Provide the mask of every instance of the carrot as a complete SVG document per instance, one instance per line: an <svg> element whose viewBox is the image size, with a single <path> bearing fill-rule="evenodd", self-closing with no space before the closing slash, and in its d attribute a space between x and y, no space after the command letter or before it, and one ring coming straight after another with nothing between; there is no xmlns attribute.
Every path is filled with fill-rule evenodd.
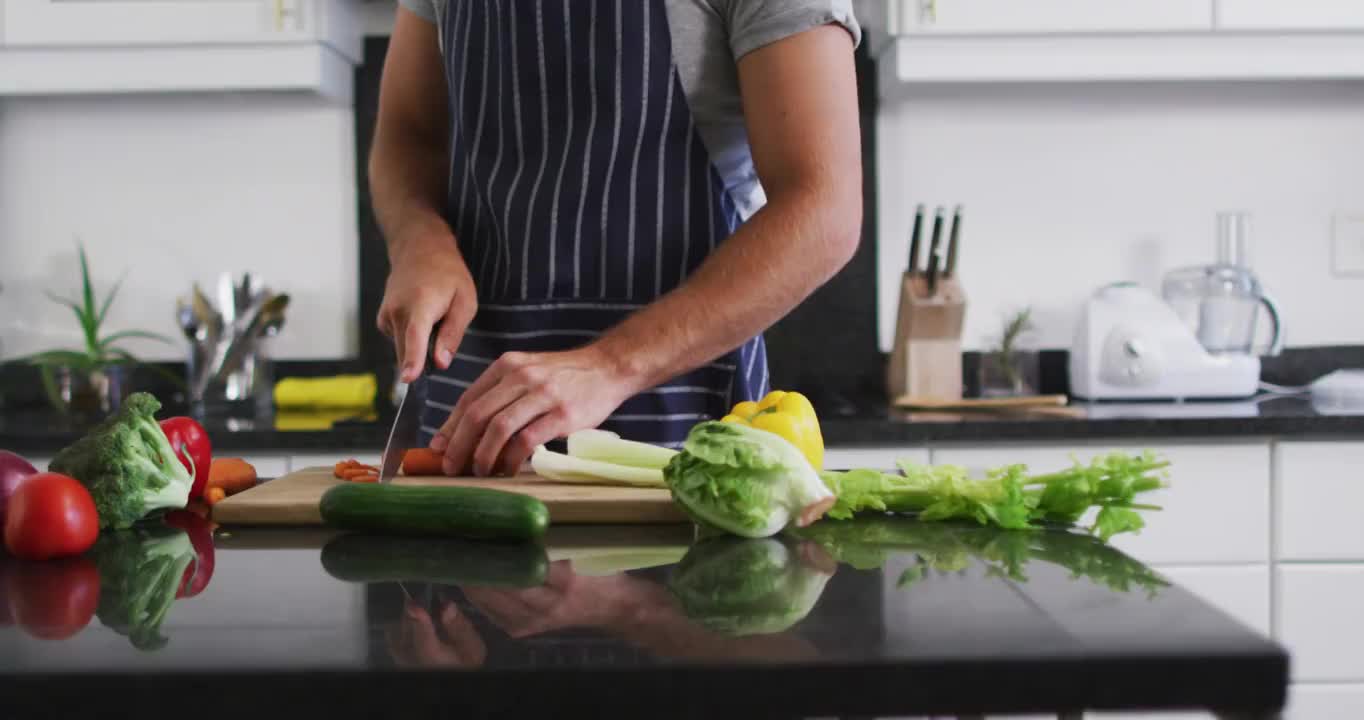
<svg viewBox="0 0 1364 720"><path fill-rule="evenodd" d="M363 467L355 467L343 471L339 478L348 481L352 481L357 477L369 474L377 474L377 471Z"/></svg>
<svg viewBox="0 0 1364 720"><path fill-rule="evenodd" d="M334 476L339 479L346 480L350 480L354 474L362 472L369 472L378 473L378 468L373 466L361 463L353 458L336 463L334 467Z"/></svg>
<svg viewBox="0 0 1364 720"><path fill-rule="evenodd" d="M204 497L205 502L210 506L214 505L226 498L226 492L222 487L217 486L207 488Z"/></svg>
<svg viewBox="0 0 1364 720"><path fill-rule="evenodd" d="M355 476L350 479L351 482L364 483L377 483L380 475L374 471L367 471Z"/></svg>
<svg viewBox="0 0 1364 720"><path fill-rule="evenodd" d="M255 486L257 481L257 474L255 468L240 458L215 458L211 461L209 477L207 484L208 488L218 487L223 489L225 495L232 495Z"/></svg>
<svg viewBox="0 0 1364 720"><path fill-rule="evenodd" d="M409 476L443 476L443 455L427 448L412 448L405 452L401 466L403 474Z"/></svg>

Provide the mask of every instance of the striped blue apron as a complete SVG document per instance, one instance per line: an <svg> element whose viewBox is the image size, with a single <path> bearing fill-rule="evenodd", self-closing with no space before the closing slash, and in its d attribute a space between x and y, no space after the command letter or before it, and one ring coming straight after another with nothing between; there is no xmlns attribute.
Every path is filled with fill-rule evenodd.
<svg viewBox="0 0 1364 720"><path fill-rule="evenodd" d="M451 166L446 213L478 289L480 308L449 370L432 375L422 419L424 441L443 423L461 393L504 351L560 351L581 346L680 283L740 222L738 211L700 139L673 61L664 0L457 0L440 19L452 119ZM764 343L759 335L718 360L627 400L602 426L633 439L676 446L695 422L722 417L735 402L762 397L768 382Z"/></svg>

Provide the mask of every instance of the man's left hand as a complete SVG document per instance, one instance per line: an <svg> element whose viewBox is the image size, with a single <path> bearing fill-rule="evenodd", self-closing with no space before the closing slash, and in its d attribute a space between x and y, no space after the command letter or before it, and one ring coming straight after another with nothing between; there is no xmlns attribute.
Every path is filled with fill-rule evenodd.
<svg viewBox="0 0 1364 720"><path fill-rule="evenodd" d="M623 371L598 348L592 345L570 351L541 353L503 353L464 393L430 444L431 449L444 455L443 470L446 475L460 475L471 469L475 475L514 475L537 446L577 430L596 427L636 390Z"/></svg>

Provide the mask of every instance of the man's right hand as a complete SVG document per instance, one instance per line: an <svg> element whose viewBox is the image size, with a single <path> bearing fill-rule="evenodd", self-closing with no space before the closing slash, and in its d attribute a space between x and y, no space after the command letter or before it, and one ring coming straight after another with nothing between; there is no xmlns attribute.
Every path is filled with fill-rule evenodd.
<svg viewBox="0 0 1364 720"><path fill-rule="evenodd" d="M453 238L448 235L414 239L390 246L391 269L378 315L378 329L395 340L402 382L412 382L420 376L426 361L432 328L440 326L429 353L438 369L448 368L466 330L477 310L477 297L474 282Z"/></svg>

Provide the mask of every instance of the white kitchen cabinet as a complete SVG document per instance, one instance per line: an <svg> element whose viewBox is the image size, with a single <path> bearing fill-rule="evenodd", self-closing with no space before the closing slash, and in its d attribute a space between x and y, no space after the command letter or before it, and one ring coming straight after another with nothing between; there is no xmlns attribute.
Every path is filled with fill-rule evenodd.
<svg viewBox="0 0 1364 720"><path fill-rule="evenodd" d="M1279 639L1291 653L1293 680L1303 682L1364 682L1364 611L1364 564L1289 565L1278 566L1277 573L1276 614Z"/></svg>
<svg viewBox="0 0 1364 720"><path fill-rule="evenodd" d="M1252 566L1185 566L1158 568L1159 572L1174 584L1185 589L1265 636L1271 635L1271 610L1270 571L1268 565Z"/></svg>
<svg viewBox="0 0 1364 720"><path fill-rule="evenodd" d="M348 104L351 99L354 66L363 60L363 39L357 0L0 0L0 95L50 95L106 93L261 91L308 91Z"/></svg>
<svg viewBox="0 0 1364 720"><path fill-rule="evenodd" d="M1083 462L1110 449L1137 452L1156 447L1171 463L1169 486L1143 496L1143 501L1164 508L1143 514L1148 526L1140 533L1115 536L1111 544L1145 563L1159 565L1267 564L1270 557L1270 457L1268 441L1190 444L1154 439L1135 444L1080 447L1079 442L1063 446L1032 445L977 447L934 447L932 454L933 462L957 464L976 470L1022 462L1038 473L1069 467L1073 454Z"/></svg>
<svg viewBox="0 0 1364 720"><path fill-rule="evenodd" d="M1277 449L1276 476L1276 519L1279 541L1278 554L1281 559L1291 561L1364 561L1364 535L1359 522L1359 508L1364 506L1364 479L1360 472L1364 465L1364 442L1280 442Z"/></svg>
<svg viewBox="0 0 1364 720"><path fill-rule="evenodd" d="M328 0L93 0L2 0L6 44L13 46L32 45L82 47L113 45L150 46L207 43L280 42L321 39L359 60L358 32L353 30L353 9L346 3Z"/></svg>
<svg viewBox="0 0 1364 720"><path fill-rule="evenodd" d="M891 0L887 10L898 34L935 33L1008 33L1147 32L1164 31L1211 30L1213 17L1213 0L1110 0L1103 2L1088 0L930 0Z"/></svg>
<svg viewBox="0 0 1364 720"><path fill-rule="evenodd" d="M1357 720L1364 717L1364 684L1292 684L1289 689L1288 705L1283 716L1285 720Z"/></svg>
<svg viewBox="0 0 1364 720"><path fill-rule="evenodd" d="M1281 0L1217 0L1216 15L1216 27L1222 30L1329 30L1364 29L1364 4L1356 0L1295 0L1288 2Z"/></svg>
<svg viewBox="0 0 1364 720"><path fill-rule="evenodd" d="M824 463L825 468L831 470L844 470L858 468L868 468L889 471L895 470L897 459L922 464L928 463L930 456L928 449L922 447L858 446L843 446L841 447L826 447Z"/></svg>

